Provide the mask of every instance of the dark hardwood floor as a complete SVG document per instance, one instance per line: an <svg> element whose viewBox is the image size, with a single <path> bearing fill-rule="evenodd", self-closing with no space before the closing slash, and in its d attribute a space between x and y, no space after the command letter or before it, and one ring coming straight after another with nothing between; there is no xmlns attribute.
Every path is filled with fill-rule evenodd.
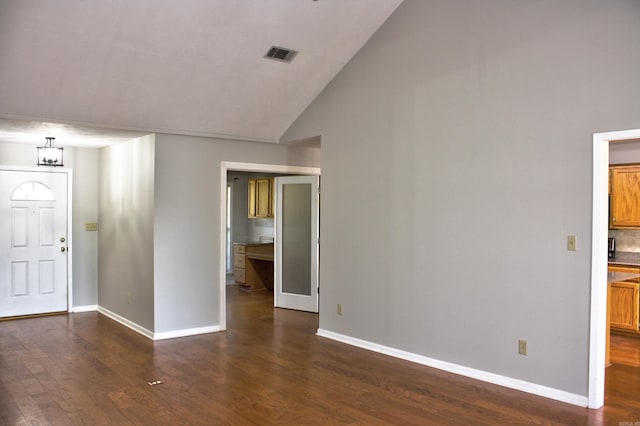
<svg viewBox="0 0 640 426"><path fill-rule="evenodd" d="M356 348L316 336L317 315L271 308L271 293L244 293L228 288L228 331L219 333L153 342L95 312L0 322L0 424L4 425L207 424L450 424L456 425L535 424L633 424L640 421L640 405L636 396L640 388L640 338L613 336L612 366L607 369L606 407L598 411L585 409L447 373ZM148 381L159 380L164 383L149 387Z"/></svg>

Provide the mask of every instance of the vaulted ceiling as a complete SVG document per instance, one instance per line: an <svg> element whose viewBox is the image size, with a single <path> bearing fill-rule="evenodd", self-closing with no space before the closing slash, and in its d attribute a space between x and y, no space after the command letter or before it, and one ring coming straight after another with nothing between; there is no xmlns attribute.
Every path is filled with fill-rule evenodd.
<svg viewBox="0 0 640 426"><path fill-rule="evenodd" d="M21 142L23 137L36 137L41 143L46 132L57 126L72 139L77 136L79 141L94 138L129 138L139 133L160 132L256 141L277 142L282 134L390 15L402 0L95 0L0 0L0 141ZM263 58L272 45L299 51L290 64Z"/></svg>

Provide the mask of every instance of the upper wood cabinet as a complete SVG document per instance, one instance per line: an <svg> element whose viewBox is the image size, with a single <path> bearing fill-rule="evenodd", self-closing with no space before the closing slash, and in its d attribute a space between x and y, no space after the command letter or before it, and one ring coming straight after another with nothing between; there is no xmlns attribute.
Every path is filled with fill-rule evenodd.
<svg viewBox="0 0 640 426"><path fill-rule="evenodd" d="M631 166L614 166L610 167L610 228L640 228L640 165L633 165Z"/></svg>
<svg viewBox="0 0 640 426"><path fill-rule="evenodd" d="M248 218L268 218L273 217L273 191L274 179L270 178L261 178L257 179L250 179L248 183Z"/></svg>

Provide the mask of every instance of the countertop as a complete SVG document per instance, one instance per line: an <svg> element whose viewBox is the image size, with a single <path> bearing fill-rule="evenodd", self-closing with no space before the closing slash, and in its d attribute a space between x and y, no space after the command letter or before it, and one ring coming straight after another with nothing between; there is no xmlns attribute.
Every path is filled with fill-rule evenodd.
<svg viewBox="0 0 640 426"><path fill-rule="evenodd" d="M632 252L616 252L616 255L614 259L609 259L608 262L609 265L619 265L640 266L640 253ZM625 281L631 279L637 279L640 275L635 273L615 272L608 272L607 281L608 283Z"/></svg>
<svg viewBox="0 0 640 426"><path fill-rule="evenodd" d="M238 242L234 242L234 245L246 246L245 252L246 259L274 262L274 245L273 241L262 241L254 241Z"/></svg>
<svg viewBox="0 0 640 426"><path fill-rule="evenodd" d="M243 245L247 246L249 245L253 246L258 245L272 245L274 244L273 241L248 241L244 242L234 242L233 244L239 245Z"/></svg>
<svg viewBox="0 0 640 426"><path fill-rule="evenodd" d="M614 265L625 265L640 266L640 253L634 252L616 252L616 255L614 259L608 259L608 263Z"/></svg>
<svg viewBox="0 0 640 426"><path fill-rule="evenodd" d="M608 272L607 275L607 282L608 284L618 282L620 282L632 279L636 279L640 277L640 274L635 273L619 272Z"/></svg>
<svg viewBox="0 0 640 426"><path fill-rule="evenodd" d="M250 253L246 255L247 258L257 260L267 261L274 262L274 258L273 254L255 253ZM636 275L639 276L640 276L640 275Z"/></svg>

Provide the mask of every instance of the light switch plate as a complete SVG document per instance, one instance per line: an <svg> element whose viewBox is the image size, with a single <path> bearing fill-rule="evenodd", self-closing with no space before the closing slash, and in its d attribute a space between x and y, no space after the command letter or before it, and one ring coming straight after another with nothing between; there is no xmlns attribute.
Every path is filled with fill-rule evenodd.
<svg viewBox="0 0 640 426"><path fill-rule="evenodd" d="M97 223L85 223L85 231L97 231L98 225Z"/></svg>
<svg viewBox="0 0 640 426"><path fill-rule="evenodd" d="M567 238L567 250L570 251L576 251L576 236L572 235L569 235Z"/></svg>
<svg viewBox="0 0 640 426"><path fill-rule="evenodd" d="M525 340L519 340L518 343L518 353L521 355L527 355L527 341Z"/></svg>

